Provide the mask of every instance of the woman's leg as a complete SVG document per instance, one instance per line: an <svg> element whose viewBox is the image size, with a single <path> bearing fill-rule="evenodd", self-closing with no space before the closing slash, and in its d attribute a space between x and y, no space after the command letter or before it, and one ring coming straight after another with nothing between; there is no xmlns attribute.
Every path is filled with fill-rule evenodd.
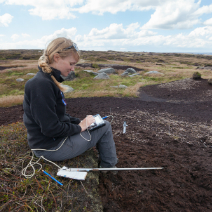
<svg viewBox="0 0 212 212"><path fill-rule="evenodd" d="M36 156L40 157L41 155L45 157L47 159L53 161L60 161L73 158L83 153L92 147L97 146L97 148L99 152L100 159L100 163L101 167L114 167L117 162L116 149L115 144L113 139L112 130L110 123L107 121L105 121L106 125L97 129L90 131L90 136L89 133L86 131L82 132L81 134L77 134L69 137L67 139L61 147L63 140L55 147L50 150L57 149L61 146L60 150L54 151L35 151ZM91 135L91 141L90 138Z"/></svg>

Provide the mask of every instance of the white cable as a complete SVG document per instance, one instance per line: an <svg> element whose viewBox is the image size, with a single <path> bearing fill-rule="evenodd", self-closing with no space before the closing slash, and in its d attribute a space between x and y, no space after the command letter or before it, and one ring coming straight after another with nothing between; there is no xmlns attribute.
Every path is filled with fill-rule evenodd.
<svg viewBox="0 0 212 212"><path fill-rule="evenodd" d="M91 135L88 129L87 122L87 116L86 118L86 127L87 131L90 136L90 139L89 140L82 136L81 132L80 135L83 139L84 139L89 142L90 140L91 142Z"/></svg>
<svg viewBox="0 0 212 212"><path fill-rule="evenodd" d="M113 119L113 116L112 115L108 115L108 117L112 117L112 119L110 123L112 123Z"/></svg>
<svg viewBox="0 0 212 212"><path fill-rule="evenodd" d="M34 150L39 151L37 150L44 151L56 151L60 149L63 145L67 139L69 137L66 137L60 146L60 147L55 150L51 150L43 149L32 149L30 150Z"/></svg>
<svg viewBox="0 0 212 212"><path fill-rule="evenodd" d="M41 158L53 164L59 168L62 168L55 163L49 160L42 156L40 156L38 160L36 162L32 162L33 158L34 158L34 154L33 150L46 151L56 151L60 149L63 145L67 139L69 137L66 137L60 146L60 147L55 150L39 149L31 149L32 151L32 157L30 161L26 167L22 169L22 175L26 177L26 178L30 178L34 176L35 174L35 169L34 167L36 164L40 166L40 169L38 170L39 172L42 168L42 165L39 163L37 162L39 162ZM29 175L26 174L28 168L30 168L30 166L33 170L33 173Z"/></svg>
<svg viewBox="0 0 212 212"><path fill-rule="evenodd" d="M40 166L39 172L42 168L42 165L39 163L38 163L41 158L41 157L35 162L33 163L32 161L34 157L34 153L32 152L33 153L32 157L30 161L26 167L22 169L22 175L26 177L24 178L30 178L34 176L35 174L35 170L34 165L37 164ZM33 173L30 175L28 175L26 174L27 170L30 166L33 170Z"/></svg>
<svg viewBox="0 0 212 212"><path fill-rule="evenodd" d="M60 147L55 150L39 149L30 149L32 150L32 157L30 161L26 167L22 169L22 175L26 177L26 178L30 178L34 176L35 174L35 169L34 167L36 164L40 166L40 169L38 170L39 172L42 168L42 165L39 163L37 163L41 160L39 159L43 159L53 164L59 168L62 168L55 163L49 160L42 156L40 156L38 160L36 162L32 162L32 161L34 158L34 153L33 151L58 151L63 145L67 139L69 137L66 137L60 146ZM86 127L87 131L90 136L90 139L89 140L83 137L81 133L80 132L81 137L85 139L87 141L91 141L91 135L88 129L87 122L87 116L86 119ZM33 170L33 173L29 175L26 174L28 168L30 168L30 166ZM113 117L114 116L110 115L107 117L112 117L111 123L112 123Z"/></svg>

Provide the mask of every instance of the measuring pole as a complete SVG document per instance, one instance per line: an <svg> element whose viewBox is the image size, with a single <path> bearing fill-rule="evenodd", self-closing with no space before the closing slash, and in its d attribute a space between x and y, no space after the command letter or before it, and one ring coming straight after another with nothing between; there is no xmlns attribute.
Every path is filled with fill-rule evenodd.
<svg viewBox="0 0 212 212"><path fill-rule="evenodd" d="M65 170L73 172L82 172L97 171L124 171L139 170L159 170L164 168L162 167L151 167L147 168L73 168L65 169Z"/></svg>

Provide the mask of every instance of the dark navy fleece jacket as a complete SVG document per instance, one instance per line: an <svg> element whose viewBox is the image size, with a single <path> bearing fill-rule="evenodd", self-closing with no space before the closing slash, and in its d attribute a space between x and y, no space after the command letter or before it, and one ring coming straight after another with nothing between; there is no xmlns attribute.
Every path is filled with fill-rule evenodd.
<svg viewBox="0 0 212 212"><path fill-rule="evenodd" d="M27 133L28 143L31 149L48 149L55 146L65 137L73 135L81 132L81 128L78 124L80 123L80 119L72 117L66 113L66 106L65 99L63 94L53 81L50 74L44 73L39 66L39 71L32 79L28 80L25 86L25 92L23 104L24 114L23 119L25 125L27 129ZM59 70L53 69L52 73L56 79L60 82L64 81L63 80L60 75L61 73Z"/></svg>

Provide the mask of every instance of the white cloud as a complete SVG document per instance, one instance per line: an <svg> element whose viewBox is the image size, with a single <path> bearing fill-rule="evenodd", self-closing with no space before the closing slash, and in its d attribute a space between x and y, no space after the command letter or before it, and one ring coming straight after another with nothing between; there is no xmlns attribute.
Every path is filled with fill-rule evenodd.
<svg viewBox="0 0 212 212"><path fill-rule="evenodd" d="M162 4L164 4L169 1L167 0L162 0L164 1L158 0L106 0L108 1L102 0L97 0L99 1L93 0L88 0L85 2L87 3L82 6L78 8L73 9L81 13L86 13L91 12L95 14L102 15L106 12L111 12L109 13L115 14L118 12L124 12L128 10L132 10L132 11L136 10L137 11L141 11L146 10L153 9Z"/></svg>
<svg viewBox="0 0 212 212"><path fill-rule="evenodd" d="M125 51L127 49L125 48L120 48L121 51Z"/></svg>
<svg viewBox="0 0 212 212"><path fill-rule="evenodd" d="M25 33L20 34L23 35L21 36L25 38L30 37L30 35Z"/></svg>
<svg viewBox="0 0 212 212"><path fill-rule="evenodd" d="M212 27L212 18L211 18L207 20L202 24L207 25L211 25Z"/></svg>
<svg viewBox="0 0 212 212"><path fill-rule="evenodd" d="M49 42L58 37L64 37L69 38L73 40L74 37L77 31L76 28L72 28L68 29L63 28L60 30L58 30L53 33L54 34L44 36L41 38L36 40L30 41L28 41L30 45L35 47L36 48L45 48L48 44Z"/></svg>
<svg viewBox="0 0 212 212"><path fill-rule="evenodd" d="M57 8L58 7L51 8L47 8L38 6L33 9L30 9L29 11L31 15L35 15L42 17L43 20L51 20L56 18L61 19L65 19L76 18L76 16L71 13L69 8L65 6L63 7L64 6Z"/></svg>
<svg viewBox="0 0 212 212"><path fill-rule="evenodd" d="M55 0L9 0L5 0L5 3L11 5L16 5L31 6L34 8L30 9L29 8L29 13L32 15L40 16L43 20L50 20L58 18L59 19L68 19L77 17L71 12L71 7L73 7L76 5L83 3L84 0L59 0L61 1Z"/></svg>
<svg viewBox="0 0 212 212"><path fill-rule="evenodd" d="M194 14L198 8L200 3L200 2L195 3L195 0L178 0L174 1L170 1L163 5L157 7L155 12L151 15L151 19L142 27L145 29L157 28L168 29L175 29L173 28L184 29L190 28L194 25L200 23L200 19L199 21L198 17L199 16Z"/></svg>
<svg viewBox="0 0 212 212"><path fill-rule="evenodd" d="M190 31L189 37L193 39L194 38L204 38L208 39L211 35L212 37L212 26L204 26L206 27L201 27L197 28L191 32Z"/></svg>
<svg viewBox="0 0 212 212"><path fill-rule="evenodd" d="M2 37L6 36L2 34L0 34L0 41L2 41Z"/></svg>
<svg viewBox="0 0 212 212"><path fill-rule="evenodd" d="M19 38L25 38L30 37L30 35L25 33L20 34L22 35L14 34L12 35L11 38L13 41L17 40Z"/></svg>
<svg viewBox="0 0 212 212"><path fill-rule="evenodd" d="M0 16L0 27L3 26L9 27L8 26L11 22L13 18L13 16L7 13L3 14L5 15Z"/></svg>
<svg viewBox="0 0 212 212"><path fill-rule="evenodd" d="M77 42L82 49L101 49L105 50L114 49L119 50L123 48L130 50L135 49L142 51L144 46L148 46L154 49L159 49L162 51L167 48L172 49L179 48L183 50L188 49L202 49L210 51L212 43L212 27L203 27L195 29L191 33L186 35L181 33L174 35L170 35L166 36L158 34L152 31L140 29L139 23L132 24L124 28L122 24L115 24L115 23L103 29L92 29L89 34L84 36L78 35L76 36L79 38Z"/></svg>
<svg viewBox="0 0 212 212"><path fill-rule="evenodd" d="M110 12L110 13L114 14L120 11L124 12L125 11L131 7L131 1L127 0L106 0L108 1L102 0L97 0L99 1L93 0L88 0L86 4L81 7L76 9L78 12L82 13L86 13L91 12L95 14L102 15L106 12Z"/></svg>
<svg viewBox="0 0 212 212"><path fill-rule="evenodd" d="M211 5L207 5L206 7L206 5L201 7L202 8L197 9L194 14L199 16L204 14L211 13L212 13L212 3Z"/></svg>
<svg viewBox="0 0 212 212"><path fill-rule="evenodd" d="M166 51L167 48L171 51L175 51L172 49L182 49L183 52L186 49L201 49L204 51L211 51L212 41L212 26L208 26L202 27L197 28L187 35L182 33L171 35L166 36L159 34L154 33L156 32L141 29L138 23L129 24L131 25L125 27L121 24L114 23L102 29L93 29L87 34L82 35L78 34L76 28L65 29L63 28L54 32L53 34L44 36L42 38L33 40L16 41L8 43L2 42L0 44L0 49L21 48L38 48L42 49L46 47L49 42L53 39L59 37L68 37L77 43L80 49L85 50L132 50L143 51L145 47L153 49L159 49L159 51Z"/></svg>
<svg viewBox="0 0 212 212"><path fill-rule="evenodd" d="M95 28L92 29L88 35L90 37L92 37L96 39L103 39L101 38L108 39L119 39L124 38L126 37L122 24L111 24L110 26L105 28L106 29L99 30Z"/></svg>
<svg viewBox="0 0 212 212"><path fill-rule="evenodd" d="M126 29L124 28L122 24L118 24L114 23L110 25L110 26L100 30L93 28L90 32L87 37L89 39L110 39L132 39L136 37L151 36L155 34L154 32L146 30L142 30L140 29L140 25L137 23L133 23L126 27Z"/></svg>
<svg viewBox="0 0 212 212"><path fill-rule="evenodd" d="M17 34L13 34L11 37L13 41L14 41L19 38L19 35Z"/></svg>
<svg viewBox="0 0 212 212"><path fill-rule="evenodd" d="M27 0L0 0L0 2L11 5L17 5L30 6L29 13L33 15L41 17L43 20L62 19L70 19L76 18L76 12L83 13L91 13L95 14L102 15L107 12L110 13L115 14L119 12L132 11L142 11L151 9L156 11L151 15L150 19L143 27L143 29L186 29L191 28L195 25L201 23L200 16L206 13L212 13L212 5L204 6L200 7L201 0L134 0L69 0Z"/></svg>
<svg viewBox="0 0 212 212"><path fill-rule="evenodd" d="M7 42L9 43L4 42L0 43L0 49L13 49L17 48L30 49L38 49L36 48L44 49L50 41L58 37L66 37L71 39L74 40L73 38L75 37L77 31L76 28L65 29L63 28L60 30L58 30L53 33L54 34L44 36L39 39L29 40L20 41L16 42ZM14 37L15 39L15 34ZM22 35L23 37L23 34Z"/></svg>

